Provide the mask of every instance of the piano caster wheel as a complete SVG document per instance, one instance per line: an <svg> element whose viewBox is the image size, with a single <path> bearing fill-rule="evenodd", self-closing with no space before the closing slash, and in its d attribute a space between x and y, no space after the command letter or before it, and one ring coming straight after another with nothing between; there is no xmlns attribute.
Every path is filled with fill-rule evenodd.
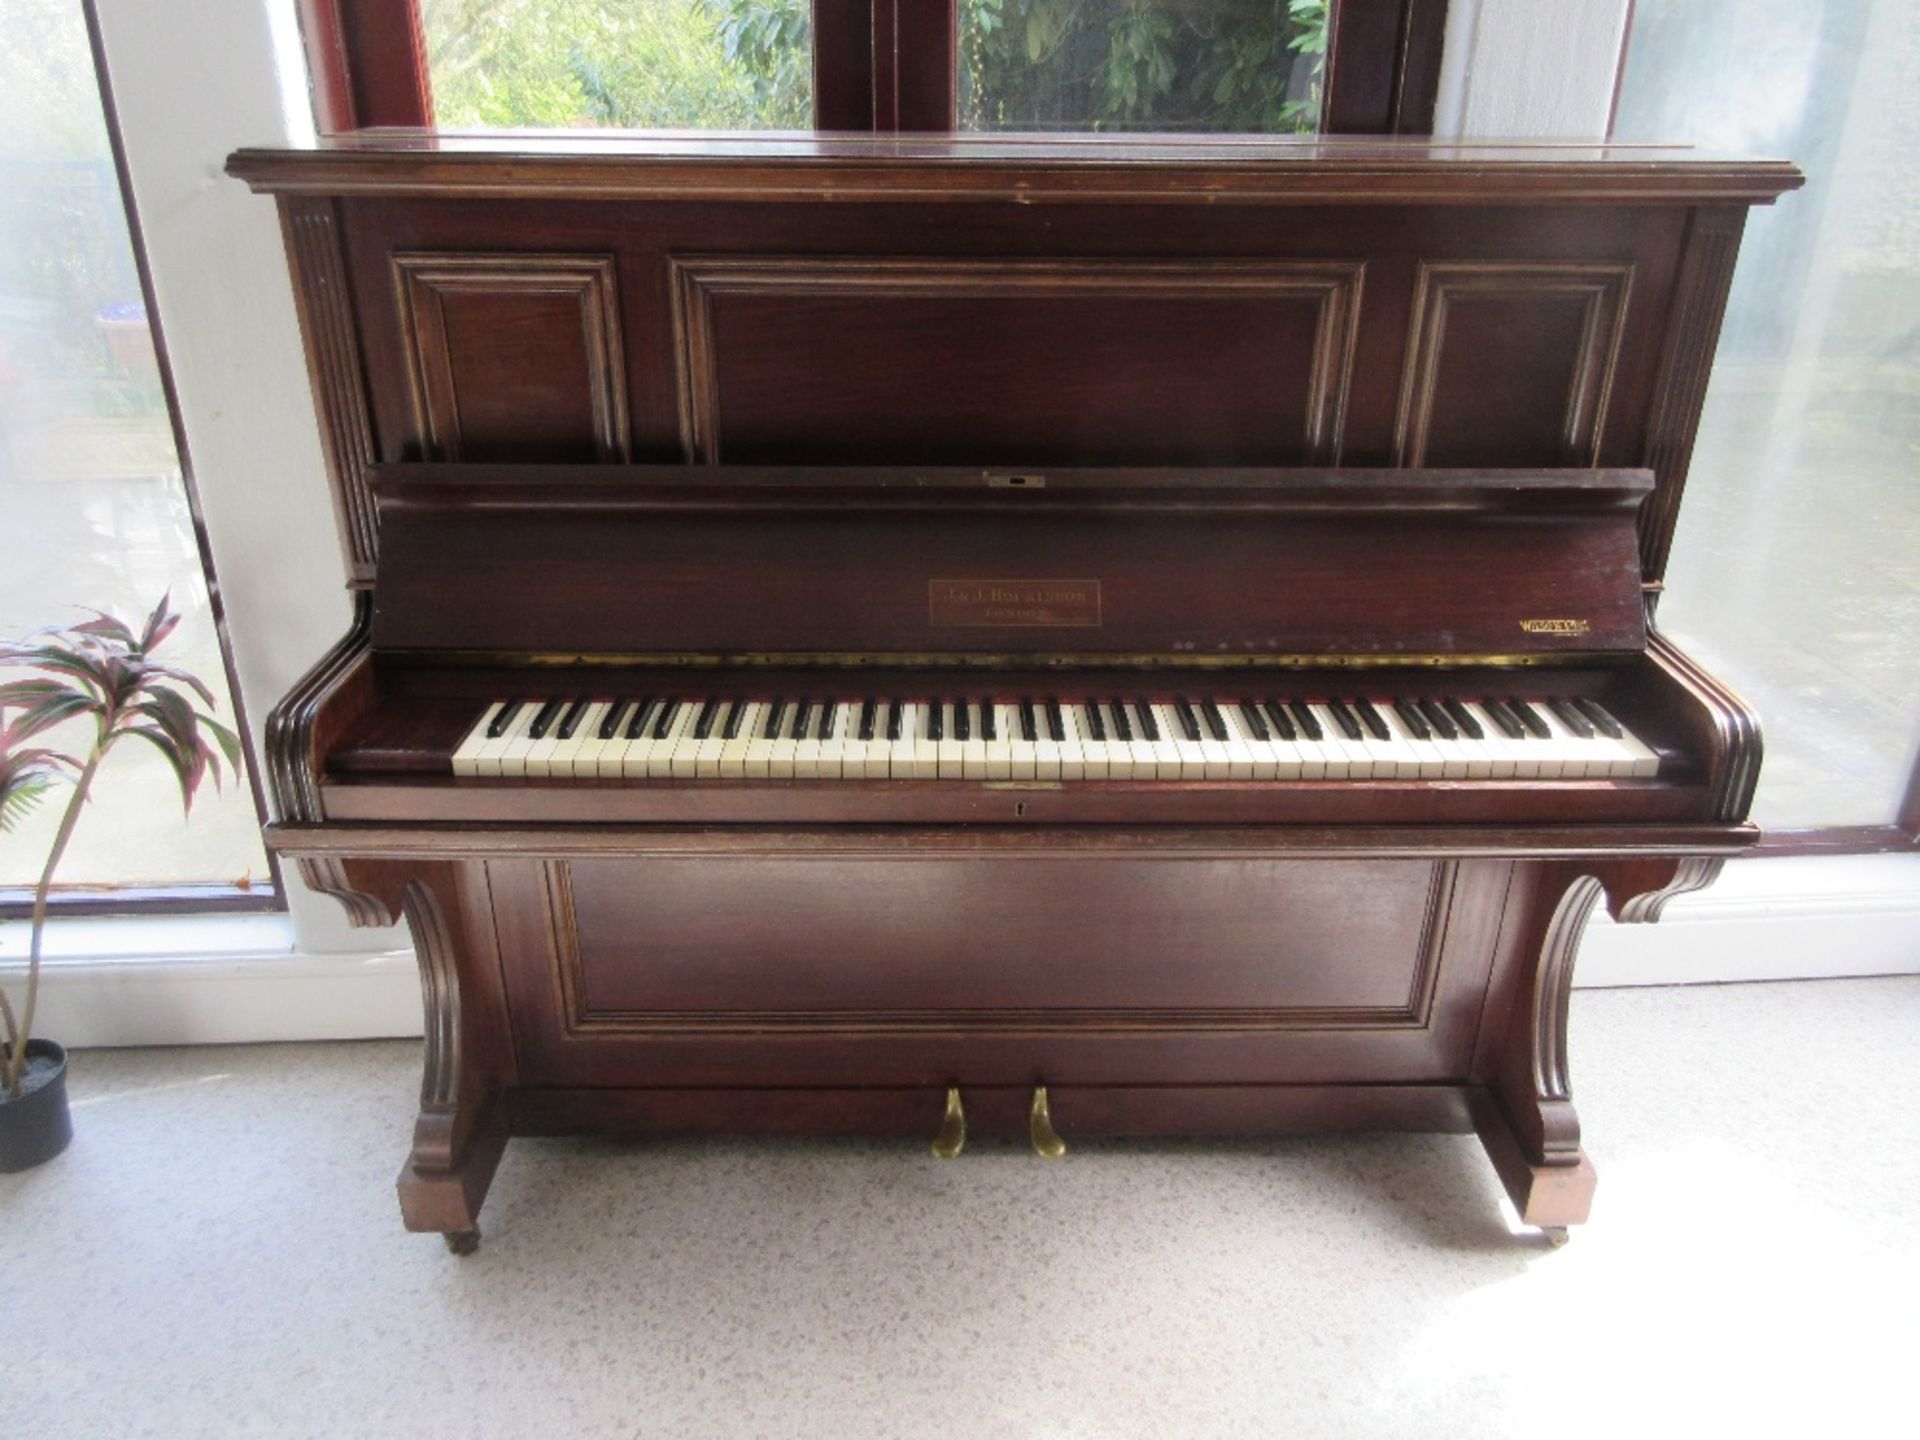
<svg viewBox="0 0 1920 1440"><path fill-rule="evenodd" d="M481 1236L478 1230L462 1231L445 1233L443 1237L448 1251L457 1256L468 1256L474 1254L479 1247Z"/></svg>
<svg viewBox="0 0 1920 1440"><path fill-rule="evenodd" d="M1558 1249L1565 1246L1570 1238L1570 1233L1568 1227L1560 1226L1549 1226L1542 1229L1542 1233L1550 1249Z"/></svg>
<svg viewBox="0 0 1920 1440"><path fill-rule="evenodd" d="M943 1160L958 1158L964 1148L966 1137L965 1115L959 1088L954 1086L948 1089L944 1116L939 1130L931 1146L933 1157Z"/></svg>
<svg viewBox="0 0 1920 1440"><path fill-rule="evenodd" d="M1054 1160L1062 1157L1066 1152L1066 1144L1055 1130L1050 1117L1046 1086L1037 1086L1034 1091L1030 1107L1030 1139L1034 1152L1043 1159Z"/></svg>

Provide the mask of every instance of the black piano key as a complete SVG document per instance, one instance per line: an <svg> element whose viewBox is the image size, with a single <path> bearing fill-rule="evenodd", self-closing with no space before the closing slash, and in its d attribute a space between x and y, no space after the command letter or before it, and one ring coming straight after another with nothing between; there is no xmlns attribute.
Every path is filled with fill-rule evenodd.
<svg viewBox="0 0 1920 1440"><path fill-rule="evenodd" d="M1459 730L1452 718L1437 701L1422 698L1415 702L1422 714L1439 738L1447 740L1459 739Z"/></svg>
<svg viewBox="0 0 1920 1440"><path fill-rule="evenodd" d="M1416 705L1406 698L1397 698L1391 703L1412 736L1420 740L1432 740L1432 731Z"/></svg>
<svg viewBox="0 0 1920 1440"><path fill-rule="evenodd" d="M1308 740L1317 742L1324 738L1324 729L1306 702L1302 701L1289 702L1289 707L1298 723L1299 728Z"/></svg>
<svg viewBox="0 0 1920 1440"><path fill-rule="evenodd" d="M929 709L927 727L927 737L930 741L937 742L943 741L945 737L945 702L936 699L929 702Z"/></svg>
<svg viewBox="0 0 1920 1440"><path fill-rule="evenodd" d="M544 703L536 714L528 730L528 735L535 740L544 738L560 714L564 702L558 699L552 699Z"/></svg>
<svg viewBox="0 0 1920 1440"><path fill-rule="evenodd" d="M1159 727L1150 702L1142 700L1135 703L1136 713L1140 722L1141 737L1150 742L1158 742L1161 738Z"/></svg>
<svg viewBox="0 0 1920 1440"><path fill-rule="evenodd" d="M1216 741L1226 741L1230 736L1224 717L1212 699L1202 701L1201 712L1212 738Z"/></svg>
<svg viewBox="0 0 1920 1440"><path fill-rule="evenodd" d="M486 733L488 738L498 738L502 736L524 706L525 702L518 700L512 700L502 704L501 708L488 725Z"/></svg>
<svg viewBox="0 0 1920 1440"><path fill-rule="evenodd" d="M1257 704L1249 700L1243 700L1239 707L1247 727L1253 738L1258 741L1266 741L1270 739L1270 732Z"/></svg>
<svg viewBox="0 0 1920 1440"><path fill-rule="evenodd" d="M768 740L777 740L779 737L786 705L784 698L776 696L770 703L761 738Z"/></svg>
<svg viewBox="0 0 1920 1440"><path fill-rule="evenodd" d="M1329 698L1325 703L1327 709L1347 741L1358 742L1363 739L1362 724L1350 708L1343 702L1337 699Z"/></svg>
<svg viewBox="0 0 1920 1440"><path fill-rule="evenodd" d="M1066 738L1063 716L1060 703L1057 698L1049 698L1045 704L1048 735L1054 743L1063 743Z"/></svg>
<svg viewBox="0 0 1920 1440"><path fill-rule="evenodd" d="M1038 739L1038 729L1032 701L1024 698L1019 701L1019 722L1022 741L1035 744Z"/></svg>
<svg viewBox="0 0 1920 1440"><path fill-rule="evenodd" d="M703 702L695 720L692 736L695 740L703 741L709 738L718 713L720 702L716 699L710 698Z"/></svg>
<svg viewBox="0 0 1920 1440"><path fill-rule="evenodd" d="M1501 701L1493 697L1485 697L1482 701L1482 707L1507 739L1516 741L1525 739L1527 732L1516 715Z"/></svg>
<svg viewBox="0 0 1920 1440"><path fill-rule="evenodd" d="M1506 703L1514 715L1529 732L1538 738L1546 739L1551 737L1551 728L1527 702L1517 697L1509 697Z"/></svg>
<svg viewBox="0 0 1920 1440"><path fill-rule="evenodd" d="M1118 699L1114 699L1109 702L1109 712L1113 720L1116 735L1121 741L1131 743L1133 739L1133 728L1124 703Z"/></svg>
<svg viewBox="0 0 1920 1440"><path fill-rule="evenodd" d="M565 711L560 721L557 732L557 738L564 740L571 739L577 730L580 721L591 702L586 699L576 699Z"/></svg>
<svg viewBox="0 0 1920 1440"><path fill-rule="evenodd" d="M997 739L997 722L994 703L989 699L983 699L979 704L981 737L983 741L991 742Z"/></svg>
<svg viewBox="0 0 1920 1440"><path fill-rule="evenodd" d="M1391 739L1391 729L1371 702L1364 698L1357 698L1350 702L1353 709L1370 734L1375 740L1384 741Z"/></svg>
<svg viewBox="0 0 1920 1440"><path fill-rule="evenodd" d="M642 696L634 705L627 717L626 723L621 733L623 738L630 741L642 738L647 732L647 728L652 718L657 702Z"/></svg>
<svg viewBox="0 0 1920 1440"><path fill-rule="evenodd" d="M972 726L969 701L958 699L953 702L953 731L955 740L961 742L970 742L972 738Z"/></svg>
<svg viewBox="0 0 1920 1440"><path fill-rule="evenodd" d="M1446 697L1441 702L1463 735L1472 740L1482 740L1485 736L1484 728L1460 700L1452 697Z"/></svg>
<svg viewBox="0 0 1920 1440"><path fill-rule="evenodd" d="M862 702L857 731L857 738L861 741L873 741L876 733L876 710L878 702L870 699Z"/></svg>
<svg viewBox="0 0 1920 1440"><path fill-rule="evenodd" d="M791 738L797 741L808 739L811 718L814 707L811 701L803 698L796 703Z"/></svg>
<svg viewBox="0 0 1920 1440"><path fill-rule="evenodd" d="M1569 700L1563 697L1553 697L1546 702L1549 708L1573 734L1582 739L1591 739L1594 734L1594 727L1584 714Z"/></svg>
<svg viewBox="0 0 1920 1440"><path fill-rule="evenodd" d="M662 702L654 718L653 738L657 740L665 739L672 729L681 708L682 702L668 699Z"/></svg>
<svg viewBox="0 0 1920 1440"><path fill-rule="evenodd" d="M1596 701L1581 696L1573 702L1600 733L1611 739L1623 739L1625 734L1624 727L1603 707Z"/></svg>
<svg viewBox="0 0 1920 1440"><path fill-rule="evenodd" d="M1104 742L1107 736L1100 706L1097 701L1090 699L1084 702L1084 711L1088 725L1088 734L1095 742Z"/></svg>
<svg viewBox="0 0 1920 1440"><path fill-rule="evenodd" d="M1201 735L1199 722L1189 701L1182 697L1175 700L1175 711L1185 740L1196 743L1200 741Z"/></svg>
<svg viewBox="0 0 1920 1440"><path fill-rule="evenodd" d="M725 714L721 732L722 739L730 741L738 738L741 725L744 720L748 702L741 700L734 700Z"/></svg>
<svg viewBox="0 0 1920 1440"><path fill-rule="evenodd" d="M1276 699L1268 699L1263 707L1275 733L1284 741L1291 742L1299 738L1297 728L1282 702Z"/></svg>
<svg viewBox="0 0 1920 1440"><path fill-rule="evenodd" d="M899 701L888 702L886 737L889 742L896 742L902 740L903 706Z"/></svg>
<svg viewBox="0 0 1920 1440"><path fill-rule="evenodd" d="M839 705L831 700L822 702L817 727L817 738L822 741L831 740L834 736Z"/></svg>
<svg viewBox="0 0 1920 1440"><path fill-rule="evenodd" d="M602 717L597 730L597 738L602 741L609 741L619 734L628 709L632 702L621 700L610 703Z"/></svg>

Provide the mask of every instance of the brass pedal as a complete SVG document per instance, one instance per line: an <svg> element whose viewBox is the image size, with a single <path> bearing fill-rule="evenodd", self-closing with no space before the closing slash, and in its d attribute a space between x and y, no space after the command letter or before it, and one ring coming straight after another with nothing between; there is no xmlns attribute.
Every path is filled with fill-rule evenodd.
<svg viewBox="0 0 1920 1440"><path fill-rule="evenodd" d="M1066 1152L1066 1144L1054 1128L1050 1116L1046 1086L1038 1086L1034 1090L1030 1106L1029 1125L1032 1148L1039 1157L1049 1160L1061 1158Z"/></svg>
<svg viewBox="0 0 1920 1440"><path fill-rule="evenodd" d="M956 1158L962 1153L966 1139L966 1125L961 1093L957 1085L948 1088L945 1110L940 1128L931 1145L932 1154L938 1159L949 1160Z"/></svg>

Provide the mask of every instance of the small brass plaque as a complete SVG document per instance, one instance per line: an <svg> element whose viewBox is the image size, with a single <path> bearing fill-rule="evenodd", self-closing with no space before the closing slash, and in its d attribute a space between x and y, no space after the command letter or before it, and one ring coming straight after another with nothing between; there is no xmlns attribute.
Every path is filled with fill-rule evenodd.
<svg viewBox="0 0 1920 1440"><path fill-rule="evenodd" d="M937 628L973 627L978 628L1032 627L1096 628L1101 625L1101 581L1090 579L934 579L929 582L929 624Z"/></svg>
<svg viewBox="0 0 1920 1440"><path fill-rule="evenodd" d="M1543 619L1523 619L1518 623L1524 632L1535 634L1570 636L1586 635L1590 630L1590 622L1584 619L1560 618Z"/></svg>

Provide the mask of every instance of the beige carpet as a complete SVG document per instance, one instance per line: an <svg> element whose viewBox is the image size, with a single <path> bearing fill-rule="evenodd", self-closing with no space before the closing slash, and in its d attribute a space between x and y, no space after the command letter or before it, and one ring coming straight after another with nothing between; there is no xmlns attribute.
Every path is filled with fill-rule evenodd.
<svg viewBox="0 0 1920 1440"><path fill-rule="evenodd" d="M1079 1437L1913 1435L1912 1373L1920 1329L1920 979L1578 993L1573 1028L1575 1086L1602 1181L1593 1222L1558 1252L1509 1225L1474 1141L1453 1137L1371 1137L1233 1145L1083 1145L1057 1166L991 1146L943 1166L910 1145L514 1143L495 1182L481 1254L463 1262L400 1228L391 1190L411 1119L417 1043L85 1053L74 1062L79 1138L67 1156L28 1177L0 1177L0 1272L14 1310L0 1345L0 1424L7 1433L77 1436L438 1436Z"/></svg>

